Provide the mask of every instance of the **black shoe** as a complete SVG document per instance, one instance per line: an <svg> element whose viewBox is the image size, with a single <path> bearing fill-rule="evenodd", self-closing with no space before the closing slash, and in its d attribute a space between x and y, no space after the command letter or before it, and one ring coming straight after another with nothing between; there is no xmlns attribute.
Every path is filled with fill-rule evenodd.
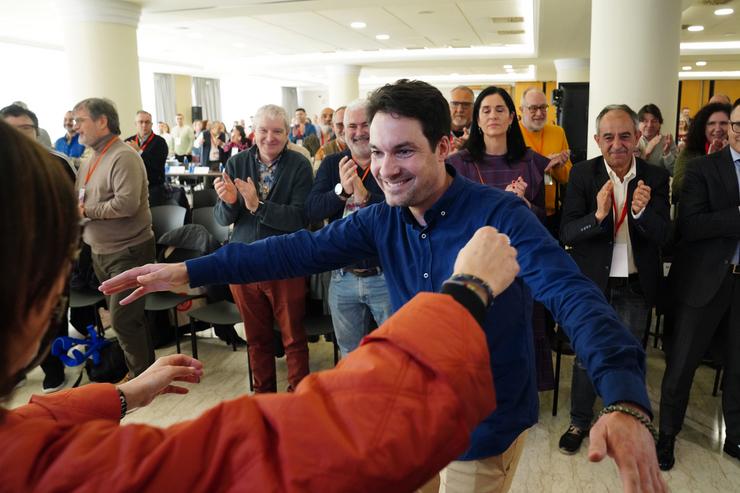
<svg viewBox="0 0 740 493"><path fill-rule="evenodd" d="M561 437L559 441L559 448L561 452L567 455L574 455L579 449L588 432L573 425L570 425L568 429Z"/></svg>
<svg viewBox="0 0 740 493"><path fill-rule="evenodd" d="M243 339L239 336L238 335L234 335L232 340L230 341L226 341L227 345L233 346L238 348L239 347L243 347L247 346L247 341Z"/></svg>
<svg viewBox="0 0 740 493"><path fill-rule="evenodd" d="M675 436L667 435L660 433L656 449L659 467L662 471L668 471L672 469L675 463L674 449L675 447Z"/></svg>
<svg viewBox="0 0 740 493"><path fill-rule="evenodd" d="M66 384L66 378L63 372L61 375L55 375L51 374L45 375L42 385L42 391L46 394L56 392L64 388Z"/></svg>
<svg viewBox="0 0 740 493"><path fill-rule="evenodd" d="M726 439L723 447L723 451L728 455L737 459L740 459L740 444L731 442L729 439Z"/></svg>

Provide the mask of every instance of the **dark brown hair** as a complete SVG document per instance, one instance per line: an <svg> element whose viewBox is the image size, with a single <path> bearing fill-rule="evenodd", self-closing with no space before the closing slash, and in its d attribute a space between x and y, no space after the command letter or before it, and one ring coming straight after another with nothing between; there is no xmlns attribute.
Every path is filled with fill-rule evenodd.
<svg viewBox="0 0 740 493"><path fill-rule="evenodd" d="M2 277L0 284L0 353L0 399L13 389L11 380L16 376L10 374L8 342L19 331L26 330L25 324L31 312L38 309L47 299L55 282L64 269L68 267L76 249L79 232L79 220L74 190L64 168L52 158L48 151L6 123L0 121L0 228L3 232L3 240L0 244L0 270Z"/></svg>

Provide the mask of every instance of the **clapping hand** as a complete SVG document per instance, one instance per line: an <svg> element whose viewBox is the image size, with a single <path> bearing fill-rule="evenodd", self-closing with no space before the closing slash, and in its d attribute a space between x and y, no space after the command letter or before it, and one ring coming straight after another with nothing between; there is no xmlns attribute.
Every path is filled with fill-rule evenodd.
<svg viewBox="0 0 740 493"><path fill-rule="evenodd" d="M650 200L651 196L651 188L645 184L643 180L639 180L636 188L634 192L631 206L633 214L637 214L645 208Z"/></svg>
<svg viewBox="0 0 740 493"><path fill-rule="evenodd" d="M216 178L214 182L214 187L219 198L224 202L231 205L235 204L237 201L237 190L235 184L227 174L223 172L221 177Z"/></svg>
<svg viewBox="0 0 740 493"><path fill-rule="evenodd" d="M598 193L596 198L597 204L597 209L595 215L598 222L601 223L609 214L612 207L612 198L613 184L611 180L607 180Z"/></svg>
<svg viewBox="0 0 740 493"><path fill-rule="evenodd" d="M245 206L250 212L254 213L259 206L259 197L257 193L255 184L249 176L246 181L237 178L234 182L236 188L245 201Z"/></svg>

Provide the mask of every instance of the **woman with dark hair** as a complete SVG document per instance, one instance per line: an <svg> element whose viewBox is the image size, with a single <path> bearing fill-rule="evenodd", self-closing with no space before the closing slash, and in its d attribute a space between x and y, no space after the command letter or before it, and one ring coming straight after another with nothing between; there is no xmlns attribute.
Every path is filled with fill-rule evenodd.
<svg viewBox="0 0 740 493"><path fill-rule="evenodd" d="M230 134L230 141L223 145L223 151L230 156L245 150L252 146L246 134L244 127L240 125L235 125Z"/></svg>
<svg viewBox="0 0 740 493"><path fill-rule="evenodd" d="M450 156L447 160L460 174L476 182L514 193L522 199L542 222L546 220L544 174L550 159L535 152L526 146L517 118L514 103L509 94L501 87L489 86L481 92L475 100L470 135L464 149ZM546 313L543 305L535 302L533 306L532 322L538 390L542 391L553 389L554 381L550 350L546 335Z"/></svg>
<svg viewBox="0 0 740 493"><path fill-rule="evenodd" d="M710 103L701 108L690 122L688 133L685 142L685 146L678 156L676 160L672 185L672 199L674 203L678 202L682 185L683 177L687 163L695 158L720 151L728 144L728 131L731 109L730 105L722 103Z"/></svg>
<svg viewBox="0 0 740 493"><path fill-rule="evenodd" d="M477 96L473 109L473 119L470 130L470 136L463 150L450 156L446 161L464 176L474 181L514 193L522 199L542 222L545 218L544 171L550 160L526 147L520 128L516 120L516 111L512 99L504 89L490 85Z"/></svg>
<svg viewBox="0 0 740 493"><path fill-rule="evenodd" d="M448 295L422 293L365 339L363 345L342 361L341 368L311 375L292 393L258 397L244 396L219 404L196 418L164 429L142 424L120 426L127 410L148 405L161 393L187 393L176 381L199 382L204 365L183 353L163 357L135 378L121 384L92 384L43 396L33 396L28 404L11 410L0 408L0 465L3 491L223 491L413 491L466 448L473 428L496 407L487 346L481 326L488 298L506 289L518 271L515 252L495 229L480 230L462 251L455 264L455 274L478 276L485 284L465 286L447 282ZM53 162L45 149L0 120L0 229L13 232L0 242L0 378L0 400L6 401L19 381L49 350L49 320L56 317L71 263L76 254L80 227L76 193L58 163ZM416 337L418 326L426 327L428 338ZM318 451L320 462L307 450ZM448 340L441 346L433 341Z"/></svg>

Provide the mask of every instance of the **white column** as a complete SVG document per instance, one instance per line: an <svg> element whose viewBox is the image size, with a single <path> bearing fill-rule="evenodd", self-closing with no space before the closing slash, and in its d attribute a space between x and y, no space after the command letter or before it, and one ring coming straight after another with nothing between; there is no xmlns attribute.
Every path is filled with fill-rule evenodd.
<svg viewBox="0 0 740 493"><path fill-rule="evenodd" d="M359 75L361 67L353 65L336 65L327 67L327 73L329 81L329 105L333 108L345 105L359 97Z"/></svg>
<svg viewBox="0 0 740 493"><path fill-rule="evenodd" d="M131 135L134 131L135 112L141 108L141 94L136 33L141 9L140 5L126 1L114 0L69 0L64 2L65 48L68 61L70 86L74 102L90 97L103 97L112 100L116 106L121 124L122 136Z"/></svg>
<svg viewBox="0 0 740 493"><path fill-rule="evenodd" d="M556 81L559 83L589 82L589 60L584 58L568 58L566 59L557 59L553 60L556 70Z"/></svg>
<svg viewBox="0 0 740 493"><path fill-rule="evenodd" d="M676 117L679 66L681 17L681 2L673 0L621 0L617 2L610 0L592 0L590 63L589 128L590 136L595 133L594 123L596 117L603 107L609 104L626 104L636 111L645 104L654 102L660 109L664 119L664 131L672 131ZM595 157L600 152L593 139L589 138L588 157Z"/></svg>

